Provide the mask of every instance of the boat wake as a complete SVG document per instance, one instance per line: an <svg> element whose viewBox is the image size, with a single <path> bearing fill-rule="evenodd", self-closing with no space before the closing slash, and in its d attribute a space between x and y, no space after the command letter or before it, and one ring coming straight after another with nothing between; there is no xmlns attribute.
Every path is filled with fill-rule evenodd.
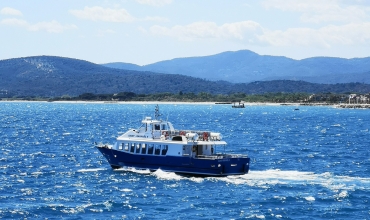
<svg viewBox="0 0 370 220"><path fill-rule="evenodd" d="M270 188L277 185L299 186L316 185L335 191L340 191L347 190L352 191L357 189L366 190L370 190L370 178L366 178L334 175L328 172L320 174L317 174L312 172L290 171L275 170L255 171L250 171L248 174L223 177L192 177L184 176L171 172L167 172L160 170L158 170L150 174L161 180L173 180L177 181L182 180L186 180L200 183L204 181L216 181L218 182L223 181L227 183L236 185L243 184L260 188Z"/></svg>
<svg viewBox="0 0 370 220"><path fill-rule="evenodd" d="M164 180L178 180L187 179L187 178L177 174L173 172L167 172L160 169L158 169L158 170L152 173L152 175L159 179Z"/></svg>
<svg viewBox="0 0 370 220"><path fill-rule="evenodd" d="M319 185L323 187L327 188L333 191L344 190L366 189L369 190L370 188L370 178L366 178L345 176L340 176L334 175L328 172L318 174L311 172L290 171L274 170L267 170L265 171L250 171L248 174L239 176L232 176L217 178L218 181L223 181L234 184L245 184L250 186L254 186L264 188L269 188L273 185Z"/></svg>
<svg viewBox="0 0 370 220"><path fill-rule="evenodd" d="M131 172L141 174L151 174L151 171L148 169L138 169L131 167L123 167L121 168L113 170L116 172Z"/></svg>
<svg viewBox="0 0 370 220"><path fill-rule="evenodd" d="M104 170L108 170L104 168L93 168L91 169L81 169L76 171L79 172L95 172Z"/></svg>

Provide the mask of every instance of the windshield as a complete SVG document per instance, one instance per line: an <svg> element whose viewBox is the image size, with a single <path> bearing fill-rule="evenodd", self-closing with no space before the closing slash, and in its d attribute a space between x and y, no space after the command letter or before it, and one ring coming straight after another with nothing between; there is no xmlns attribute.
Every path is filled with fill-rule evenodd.
<svg viewBox="0 0 370 220"><path fill-rule="evenodd" d="M147 127L147 124L146 123L142 123L138 130L141 131L146 131L147 129L146 125Z"/></svg>

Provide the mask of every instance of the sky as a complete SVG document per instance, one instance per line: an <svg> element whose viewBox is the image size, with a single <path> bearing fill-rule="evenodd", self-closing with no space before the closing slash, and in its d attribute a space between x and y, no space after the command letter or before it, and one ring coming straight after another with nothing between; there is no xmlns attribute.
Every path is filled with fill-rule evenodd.
<svg viewBox="0 0 370 220"><path fill-rule="evenodd" d="M112 62L122 62L143 65L176 58L206 56L229 51L250 50L261 55L283 56L299 60L310 57L321 56L349 58L370 57L370 0L57 0L53 1L41 0L0 0L0 60L23 57L45 55L75 58L100 64Z"/></svg>

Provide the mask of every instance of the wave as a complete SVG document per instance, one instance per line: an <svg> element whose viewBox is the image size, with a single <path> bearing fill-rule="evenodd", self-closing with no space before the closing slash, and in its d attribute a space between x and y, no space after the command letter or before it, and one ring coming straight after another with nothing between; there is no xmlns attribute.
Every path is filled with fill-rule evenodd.
<svg viewBox="0 0 370 220"><path fill-rule="evenodd" d="M123 168L115 169L113 170L116 172L131 172L141 174L151 174L151 171L148 169L138 169L131 167L121 167Z"/></svg>
<svg viewBox="0 0 370 220"><path fill-rule="evenodd" d="M159 179L166 180L187 180L199 183L204 181L204 178L200 177L185 176L177 174L173 172L167 172L160 169L158 169L158 170L152 173L152 175Z"/></svg>
<svg viewBox="0 0 370 220"><path fill-rule="evenodd" d="M223 181L234 184L244 184L257 187L268 188L272 185L319 185L323 187L327 188L333 191L363 189L370 190L370 178L366 178L345 176L340 176L334 175L328 172L320 174L317 174L313 172L289 171L275 170L266 170L264 171L251 171L247 174L239 176L230 176L226 177L218 178L218 180Z"/></svg>
<svg viewBox="0 0 370 220"><path fill-rule="evenodd" d="M342 198L347 196L347 191L350 190L350 191L358 189L365 190L370 190L370 178L366 178L334 175L328 172L320 174L317 174L313 172L289 171L275 170L255 171L251 171L247 174L241 175L222 177L191 177L179 175L173 172L167 172L160 169L150 174L161 180L173 180L177 181L182 180L186 180L200 183L204 181L223 181L227 183L236 185L243 184L255 187L264 188L270 188L271 186L282 185L318 185L337 192L340 191L342 192L337 196ZM139 173L137 170L129 170ZM312 200L312 198L307 198L307 200Z"/></svg>
<svg viewBox="0 0 370 220"><path fill-rule="evenodd" d="M95 172L104 170L108 170L105 168L94 168L90 169L82 169L76 171L78 172Z"/></svg>

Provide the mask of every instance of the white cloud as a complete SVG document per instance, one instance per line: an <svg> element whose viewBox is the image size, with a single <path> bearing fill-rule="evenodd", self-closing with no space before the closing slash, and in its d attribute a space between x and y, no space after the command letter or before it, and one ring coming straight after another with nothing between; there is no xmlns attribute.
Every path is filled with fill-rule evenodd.
<svg viewBox="0 0 370 220"><path fill-rule="evenodd" d="M16 9L14 9L9 7L5 7L0 10L0 14L6 15L21 16L23 15L22 12Z"/></svg>
<svg viewBox="0 0 370 220"><path fill-rule="evenodd" d="M316 30L308 28L291 28L284 31L277 30L273 31L267 31L262 35L258 36L259 41L268 45L280 47L293 46L312 46L316 45L318 47L329 47L331 46L325 42L325 36L320 35Z"/></svg>
<svg viewBox="0 0 370 220"><path fill-rule="evenodd" d="M370 26L369 17L370 7L361 0L354 1L336 0L312 0L308 1L300 0L265 0L262 4L268 9L276 9L284 11L296 12L300 13L300 21L308 23L325 24L318 28L309 28L305 27L297 28L291 28L284 30L265 30L263 35L258 36L259 41L269 45L288 47L301 46L325 48L332 48L338 46L350 46L361 45L370 43Z"/></svg>
<svg viewBox="0 0 370 220"><path fill-rule="evenodd" d="M5 19L1 20L1 24L12 26L23 26L27 27L28 26L28 22L22 19L10 18L9 19Z"/></svg>
<svg viewBox="0 0 370 220"><path fill-rule="evenodd" d="M77 17L81 19L96 21L115 22L131 22L135 20L135 18L130 15L125 9L118 9L104 8L97 6L93 6L95 7L86 7L82 10L70 10L70 13Z"/></svg>
<svg viewBox="0 0 370 220"><path fill-rule="evenodd" d="M370 12L370 8L363 5L357 5L353 2L355 4L349 5L342 4L342 1L338 0L328 0L324 1L320 0L312 0L308 1L296 0L267 0L262 3L267 9L274 8L284 11L301 12L300 20L304 22L316 23L327 22L359 22L369 17L367 12Z"/></svg>
<svg viewBox="0 0 370 220"><path fill-rule="evenodd" d="M173 3L172 2L172 0L136 0L138 3L146 5L155 6L159 7L162 6L169 4Z"/></svg>
<svg viewBox="0 0 370 220"><path fill-rule="evenodd" d="M97 36L102 37L106 36L107 35L117 34L115 33L117 32L111 29L106 29L104 30L98 30L98 32Z"/></svg>
<svg viewBox="0 0 370 220"><path fill-rule="evenodd" d="M274 46L313 46L317 47L330 48L335 46L333 45L353 45L370 44L370 22L366 22L364 23L354 23L343 25L332 25L323 27L319 29L305 28L292 28L285 31L267 31L262 35L257 38L262 42Z"/></svg>
<svg viewBox="0 0 370 220"><path fill-rule="evenodd" d="M148 16L142 19L139 20L146 21L150 21L163 22L167 22L170 20L167 18L156 16L151 16L153 17Z"/></svg>
<svg viewBox="0 0 370 220"><path fill-rule="evenodd" d="M75 25L63 25L58 22L53 20L54 21L48 22L41 22L31 25L28 26L28 30L33 31L41 31L43 30L52 33L61 33L67 30L76 29L77 29L77 26Z"/></svg>
<svg viewBox="0 0 370 220"><path fill-rule="evenodd" d="M232 39L253 41L255 39L255 35L261 32L262 30L261 26L257 23L253 21L243 21L241 22L231 23L227 23L220 26L213 22L196 22L185 26L177 25L170 28L165 27L157 25L151 27L150 32L155 35L161 35L168 36L176 38L180 40L191 41L196 39L205 38L217 38Z"/></svg>
<svg viewBox="0 0 370 220"><path fill-rule="evenodd" d="M56 21L46 22L41 22L34 24L30 24L26 21L21 19L10 18L12 19L2 19L0 23L5 25L12 26L17 26L22 27L30 31L45 31L51 33L61 33L67 30L76 29L77 29L77 25L63 25Z"/></svg>
<svg viewBox="0 0 370 220"><path fill-rule="evenodd" d="M306 47L329 48L346 45L357 45L370 44L370 22L353 23L342 25L329 25L317 29L313 28L289 28L285 30L269 30L262 27L259 23L252 21L241 21L243 22L227 23L222 25L218 25L213 22L197 22L182 26L178 25L171 27L167 27L156 25L147 30L142 27L138 28L142 33L175 38L181 41L195 41L199 39L218 39L230 41L236 41L243 44L256 45L267 45L277 47L288 47L301 46Z"/></svg>

